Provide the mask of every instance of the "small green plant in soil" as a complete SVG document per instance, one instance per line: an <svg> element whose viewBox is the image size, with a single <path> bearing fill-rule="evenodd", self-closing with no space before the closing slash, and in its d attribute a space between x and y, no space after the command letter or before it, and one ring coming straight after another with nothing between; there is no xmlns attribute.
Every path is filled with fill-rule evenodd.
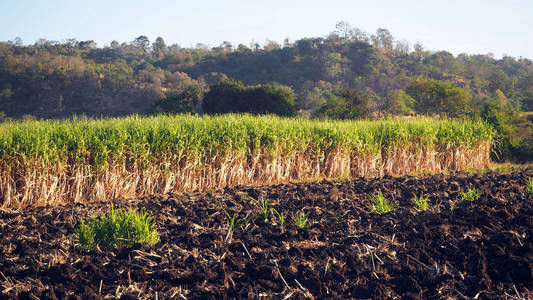
<svg viewBox="0 0 533 300"><path fill-rule="evenodd" d="M89 251L97 246L102 249L110 249L130 245L137 243L153 245L159 242L159 234L156 229L154 220L152 216L146 212L141 211L139 212L131 208L127 210L123 209L115 210L112 205L110 212L106 215L102 215L96 218L87 220L82 219L78 224L75 240L76 246L85 251Z"/></svg>
<svg viewBox="0 0 533 300"><path fill-rule="evenodd" d="M340 223L343 217L343 214L340 212L335 215L335 219L337 223Z"/></svg>
<svg viewBox="0 0 533 300"><path fill-rule="evenodd" d="M470 201L472 202L477 200L480 198L481 194L475 187L473 187L468 190L468 191L460 193L462 202L463 201Z"/></svg>
<svg viewBox="0 0 533 300"><path fill-rule="evenodd" d="M452 212L455 208L455 204L456 205L455 201L451 201L450 204L450 209Z"/></svg>
<svg viewBox="0 0 533 300"><path fill-rule="evenodd" d="M275 216L275 220L277 224L279 224L282 229L284 227L285 219L285 214L282 210L281 213L276 210L276 209L273 208L271 209L273 213L271 214Z"/></svg>
<svg viewBox="0 0 533 300"><path fill-rule="evenodd" d="M526 185L526 190L528 194L533 194L533 178L527 178L529 179L525 179Z"/></svg>
<svg viewBox="0 0 533 300"><path fill-rule="evenodd" d="M372 202L372 205L367 208L369 208L371 212L378 214L383 214L392 211L392 210L397 207L392 203L385 199L380 189L378 193L370 197Z"/></svg>
<svg viewBox="0 0 533 300"><path fill-rule="evenodd" d="M294 220L295 225L302 229L306 227L308 221L308 217L305 211L301 210L301 211L296 214L295 213Z"/></svg>
<svg viewBox="0 0 533 300"><path fill-rule="evenodd" d="M235 212L232 217L223 207L222 209L225 214L227 219L228 229L229 231L233 232L235 228L235 226L241 222L241 220L236 218L237 214L236 212Z"/></svg>
<svg viewBox="0 0 533 300"><path fill-rule="evenodd" d="M268 222L269 215L270 213L269 204L269 200L265 198L257 200L257 204L261 212L260 215L264 220L264 222Z"/></svg>
<svg viewBox="0 0 533 300"><path fill-rule="evenodd" d="M416 208L419 210L423 211L428 209L429 207L429 198L427 197L422 196L418 196L415 194L413 194L414 198L413 197L413 202Z"/></svg>

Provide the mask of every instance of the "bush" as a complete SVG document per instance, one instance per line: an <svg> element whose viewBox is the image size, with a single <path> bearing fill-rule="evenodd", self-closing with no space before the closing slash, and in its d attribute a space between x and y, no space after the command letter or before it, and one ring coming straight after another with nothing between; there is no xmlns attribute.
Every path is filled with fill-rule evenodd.
<svg viewBox="0 0 533 300"><path fill-rule="evenodd" d="M196 108L202 97L202 90L197 86L192 86L185 89L184 91L177 95L167 97L156 102L153 106L148 109L148 113L159 113L163 112L174 113L192 113L196 111Z"/></svg>
<svg viewBox="0 0 533 300"><path fill-rule="evenodd" d="M154 221L152 216L145 212L138 212L132 209L127 210L121 209L115 211L112 206L111 212L107 215L90 220L81 220L78 224L77 235L75 239L79 248L86 251L93 249L97 246L103 249L109 249L137 243L153 245L159 241L159 235L154 225Z"/></svg>
<svg viewBox="0 0 533 300"><path fill-rule="evenodd" d="M412 97L408 95L405 91L396 89L397 90L392 90L387 93L387 97L385 98L384 109L387 112L394 115L403 115L408 113L412 111L415 101Z"/></svg>
<svg viewBox="0 0 533 300"><path fill-rule="evenodd" d="M417 76L412 79L406 89L406 93L415 100L415 110L419 113L426 114L437 113L453 117L460 117L468 115L471 110L471 97L464 89L457 87L454 83L446 81L441 81L425 77Z"/></svg>
<svg viewBox="0 0 533 300"><path fill-rule="evenodd" d="M282 116L292 116L296 114L296 107L294 101L295 96L292 88L275 83L270 83L262 85L249 86L245 86L242 82L230 79L215 85L211 86L210 90L203 99L202 108L205 113L212 114L235 113L270 114L274 114Z"/></svg>
<svg viewBox="0 0 533 300"><path fill-rule="evenodd" d="M350 89L346 89L336 94L337 97L329 98L318 110L313 113L313 117L320 118L343 119L356 119L366 117L369 113L368 105L369 101L369 97L366 95Z"/></svg>

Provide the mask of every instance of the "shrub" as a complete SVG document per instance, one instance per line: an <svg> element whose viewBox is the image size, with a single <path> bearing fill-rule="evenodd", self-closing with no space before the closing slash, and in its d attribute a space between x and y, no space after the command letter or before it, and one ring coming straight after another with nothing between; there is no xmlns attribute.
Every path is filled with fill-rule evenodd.
<svg viewBox="0 0 533 300"><path fill-rule="evenodd" d="M192 113L196 112L196 108L202 97L202 90L197 86L190 86L180 93L181 94L171 96L158 100L153 106L148 109L148 113L156 113L160 112L173 113Z"/></svg>
<svg viewBox="0 0 533 300"><path fill-rule="evenodd" d="M420 76L412 78L406 89L406 93L415 100L414 108L419 113L425 114L438 112L437 113L454 117L458 117L467 115L471 108L471 97L463 88L457 87L454 83L447 81L442 81Z"/></svg>
<svg viewBox="0 0 533 300"><path fill-rule="evenodd" d="M313 117L318 118L343 119L355 119L367 117L369 113L368 104L370 100L369 96L354 90L346 89L336 94L336 96L329 99L317 110L313 113Z"/></svg>
<svg viewBox="0 0 533 300"><path fill-rule="evenodd" d="M210 87L210 91L205 95L202 105L203 111L209 114L236 113L269 114L274 114L282 116L292 116L296 114L296 107L294 101L295 96L292 88L275 83L270 83L262 85L246 86L240 81L229 79Z"/></svg>

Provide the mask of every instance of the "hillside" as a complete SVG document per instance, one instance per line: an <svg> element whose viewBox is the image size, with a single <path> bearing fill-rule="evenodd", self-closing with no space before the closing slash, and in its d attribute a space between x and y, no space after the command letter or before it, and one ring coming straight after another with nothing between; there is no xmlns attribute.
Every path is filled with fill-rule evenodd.
<svg viewBox="0 0 533 300"><path fill-rule="evenodd" d="M195 86L206 92L210 85L230 77L251 85L275 82L292 87L296 94L296 102L300 110L314 111L334 92L348 88L360 91L369 97L371 111L381 110L390 91L405 89L411 78L420 75L439 80L449 81L466 90L472 98L473 104L481 104L500 90L515 108L520 107L525 111L533 110L533 63L530 59L507 57L496 59L491 55L453 55L445 51L427 51L419 44L415 44L412 51L406 42L396 42L387 29L379 29L375 34L369 35L355 28L345 31L337 31L324 38L303 38L292 43L286 40L282 45L268 40L263 46L258 44L233 46L228 41L217 47L209 48L203 45L192 48L183 48L178 45L166 45L161 37L152 43L143 35L128 43L112 42L110 46L99 47L92 41L69 40L63 43L41 40L34 45L24 45L19 41L0 42L0 117L18 118L25 114L30 114L38 118L55 118L83 114L90 116L117 116L146 112L156 101L179 94L189 87Z"/></svg>

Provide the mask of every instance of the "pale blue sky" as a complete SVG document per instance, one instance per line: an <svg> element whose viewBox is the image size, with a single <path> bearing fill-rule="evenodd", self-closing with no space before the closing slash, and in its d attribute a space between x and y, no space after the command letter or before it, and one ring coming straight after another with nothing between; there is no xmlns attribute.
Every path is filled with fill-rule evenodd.
<svg viewBox="0 0 533 300"><path fill-rule="evenodd" d="M429 50L448 50L453 53L485 54L490 52L499 57L503 54L533 58L533 0L376 0L225 0L221 1L207 0L195 0L182 1L160 0L145 1L135 0L93 0L89 1L61 0L0 0L0 41L8 41L20 36L26 44L32 44L40 38L60 41L70 38L81 40L95 40L99 46L108 45L113 40L128 42L140 35L147 35L152 42L158 36L163 37L167 44L177 43L184 47L189 47L199 43L216 46L226 39L235 45L242 43L248 45L253 40L262 44L267 39L282 42L287 36L292 41L305 37L325 36L333 30L337 22L346 21L352 25L371 33L380 27L389 29L395 38L413 43L419 41Z"/></svg>

